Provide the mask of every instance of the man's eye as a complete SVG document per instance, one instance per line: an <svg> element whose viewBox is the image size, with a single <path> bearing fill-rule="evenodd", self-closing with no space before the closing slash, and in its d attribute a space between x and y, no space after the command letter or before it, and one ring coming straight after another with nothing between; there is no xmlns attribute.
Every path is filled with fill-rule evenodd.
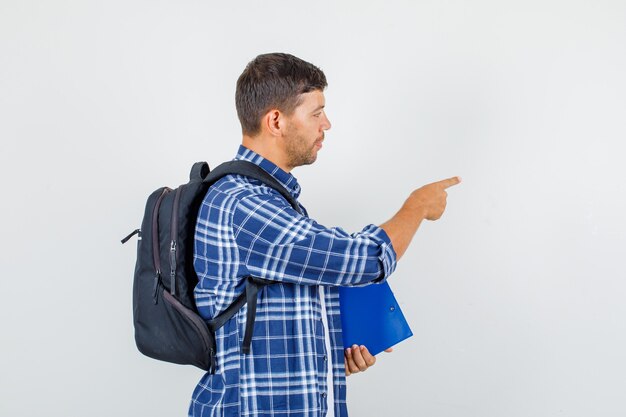
<svg viewBox="0 0 626 417"><path fill-rule="evenodd" d="M321 113L316 113L315 112L314 117L320 117Z"/></svg>

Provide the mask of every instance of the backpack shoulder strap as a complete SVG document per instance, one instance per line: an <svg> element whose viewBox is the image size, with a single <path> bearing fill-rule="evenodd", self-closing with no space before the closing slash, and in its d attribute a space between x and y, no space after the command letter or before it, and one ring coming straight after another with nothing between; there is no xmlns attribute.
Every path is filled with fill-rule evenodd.
<svg viewBox="0 0 626 417"><path fill-rule="evenodd" d="M225 325L241 308L244 304L248 304L246 323L244 333L244 338L242 344L242 354L250 354L250 349L256 314L257 295L260 288L276 283L251 276L246 277L245 291L237 297L237 299L221 313L206 324L213 335L215 331ZM210 353L210 372L213 374L216 368L216 348L215 343Z"/></svg>
<svg viewBox="0 0 626 417"><path fill-rule="evenodd" d="M224 176L234 174L244 176L258 180L279 192L299 214L303 214L296 200L274 177L257 165L251 162L242 160L235 160L223 163L208 173L207 163L199 162L192 167L190 176L192 180L200 178L207 188ZM246 323L242 348L242 353L249 354L256 313L257 296L260 288L273 283L274 282L250 276L246 278L246 289L228 308L207 323L210 329L214 332L221 327L237 313L244 304L248 304ZM213 356L211 360L213 364L215 360Z"/></svg>
<svg viewBox="0 0 626 417"><path fill-rule="evenodd" d="M251 162L242 160L235 160L223 163L214 169L203 178L203 182L207 183L210 186L218 180L226 175L235 174L244 176L258 180L279 192L290 204L296 211L303 214L298 204L291 194L272 176L266 171L257 165ZM192 167L192 176L195 170ZM200 163L195 163L194 168Z"/></svg>
<svg viewBox="0 0 626 417"><path fill-rule="evenodd" d="M251 297L255 299L252 308L249 307L248 318L250 318L250 310L254 312L256 305L256 294L258 293L258 289L271 284L274 282L250 276L246 277L246 288L244 292L237 297L238 298L220 314L208 322L209 327L213 332L227 323L241 308L245 304L250 302L249 298ZM247 324L245 336L251 335L251 330L249 333ZM252 317L251 325L254 323L254 317ZM251 345L249 340L246 345ZM244 339L244 346L246 343Z"/></svg>

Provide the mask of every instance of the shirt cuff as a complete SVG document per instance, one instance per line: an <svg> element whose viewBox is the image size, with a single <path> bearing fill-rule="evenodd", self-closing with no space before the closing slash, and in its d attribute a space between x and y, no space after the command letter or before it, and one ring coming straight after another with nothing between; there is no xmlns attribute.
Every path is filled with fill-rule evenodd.
<svg viewBox="0 0 626 417"><path fill-rule="evenodd" d="M363 229L380 248L379 260L381 261L383 268L383 273L380 277L373 281L375 283L379 283L383 282L395 271L397 263L397 256L389 237L385 230L378 226L372 224Z"/></svg>

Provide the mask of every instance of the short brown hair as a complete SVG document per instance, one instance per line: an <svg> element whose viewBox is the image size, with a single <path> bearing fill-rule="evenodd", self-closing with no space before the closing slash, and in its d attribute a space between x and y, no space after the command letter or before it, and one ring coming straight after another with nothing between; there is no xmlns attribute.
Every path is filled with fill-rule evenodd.
<svg viewBox="0 0 626 417"><path fill-rule="evenodd" d="M300 102L300 95L311 91L322 90L327 86L326 78L323 72L317 67L292 55L284 53L271 53L258 56L247 65L237 82L235 99L237 112L242 128L243 134L252 136L258 134L260 130L262 116L268 111L275 108L287 114L291 114Z"/></svg>

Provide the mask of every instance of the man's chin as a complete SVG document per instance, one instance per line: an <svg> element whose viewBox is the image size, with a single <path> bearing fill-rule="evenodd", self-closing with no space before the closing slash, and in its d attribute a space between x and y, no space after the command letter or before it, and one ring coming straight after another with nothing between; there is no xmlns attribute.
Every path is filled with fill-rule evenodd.
<svg viewBox="0 0 626 417"><path fill-rule="evenodd" d="M313 164L316 160L317 159L317 155L314 155L307 159L302 161L302 162L300 165L300 166L309 165Z"/></svg>
<svg viewBox="0 0 626 417"><path fill-rule="evenodd" d="M310 165L314 163L316 161L317 157L317 151L312 151L310 154L305 157L302 157L295 160L291 165L291 166L295 167L299 166Z"/></svg>

